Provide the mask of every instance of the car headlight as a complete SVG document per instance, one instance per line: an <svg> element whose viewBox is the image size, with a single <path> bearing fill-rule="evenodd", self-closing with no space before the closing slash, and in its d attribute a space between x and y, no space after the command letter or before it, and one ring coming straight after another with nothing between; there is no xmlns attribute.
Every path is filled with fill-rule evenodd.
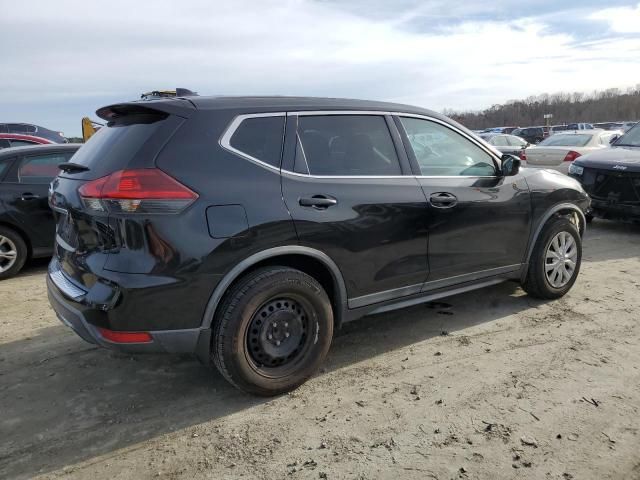
<svg viewBox="0 0 640 480"><path fill-rule="evenodd" d="M570 174L578 175L579 176L583 174L584 168L581 166L574 164L576 163L572 163L569 167L568 172Z"/></svg>

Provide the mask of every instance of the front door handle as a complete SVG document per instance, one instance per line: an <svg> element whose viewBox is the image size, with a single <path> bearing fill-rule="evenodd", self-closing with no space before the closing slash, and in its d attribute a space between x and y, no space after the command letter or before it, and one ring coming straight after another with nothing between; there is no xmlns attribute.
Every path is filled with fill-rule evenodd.
<svg viewBox="0 0 640 480"><path fill-rule="evenodd" d="M337 204L337 200L328 196L322 195L315 195L311 197L303 197L299 199L300 206L307 207L312 207L318 209L325 209L329 207Z"/></svg>
<svg viewBox="0 0 640 480"><path fill-rule="evenodd" d="M21 199L25 201L30 200L36 200L41 198L41 197L30 192L26 192L21 195Z"/></svg>
<svg viewBox="0 0 640 480"><path fill-rule="evenodd" d="M440 208L451 208L457 205L458 201L456 196L450 193L444 192L438 192L430 195L430 202L433 207Z"/></svg>

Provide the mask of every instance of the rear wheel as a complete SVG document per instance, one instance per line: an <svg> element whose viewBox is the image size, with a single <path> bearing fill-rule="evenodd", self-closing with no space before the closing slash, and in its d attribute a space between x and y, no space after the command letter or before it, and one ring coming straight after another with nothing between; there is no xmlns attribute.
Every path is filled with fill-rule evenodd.
<svg viewBox="0 0 640 480"><path fill-rule="evenodd" d="M580 269L582 252L581 237L575 225L566 218L561 217L548 221L538 238L531 256L527 276L521 287L530 295L537 298L548 299L558 298L566 294L574 284Z"/></svg>
<svg viewBox="0 0 640 480"><path fill-rule="evenodd" d="M24 265L27 259L28 251L26 244L20 235L13 230L5 227L0 227L0 279L8 278L18 273Z"/></svg>
<svg viewBox="0 0 640 480"><path fill-rule="evenodd" d="M333 314L330 301L325 291L317 281L301 271L284 267L269 267L251 272L230 289L220 306L214 327L212 355L215 364L225 378L238 388L246 392L267 396L290 391L304 382L319 368L329 349L333 333Z"/></svg>

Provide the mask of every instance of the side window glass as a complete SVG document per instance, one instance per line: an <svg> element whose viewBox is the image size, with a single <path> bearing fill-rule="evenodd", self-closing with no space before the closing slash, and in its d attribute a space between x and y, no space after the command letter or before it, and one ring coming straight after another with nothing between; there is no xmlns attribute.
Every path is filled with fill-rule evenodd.
<svg viewBox="0 0 640 480"><path fill-rule="evenodd" d="M42 155L25 157L20 162L18 169L18 182L28 184L47 184L51 182L54 177L58 175L58 165L67 161L71 158L72 154L55 153L55 154Z"/></svg>
<svg viewBox="0 0 640 480"><path fill-rule="evenodd" d="M10 140L10 143L12 147L25 146L30 146L35 144L37 143L33 142L22 140Z"/></svg>
<svg viewBox="0 0 640 480"><path fill-rule="evenodd" d="M5 148L9 148L11 145L9 141L10 140L4 139L0 139L0 149Z"/></svg>
<svg viewBox="0 0 640 480"><path fill-rule="evenodd" d="M255 159L259 160L280 169L280 164L285 116L272 116L270 117L258 117L245 119L234 132L229 142L231 147Z"/></svg>
<svg viewBox="0 0 640 480"><path fill-rule="evenodd" d="M493 176L496 172L492 156L466 138L447 127L433 121L409 117L401 117L401 121L404 127L416 157L422 175L427 176Z"/></svg>
<svg viewBox="0 0 640 480"><path fill-rule="evenodd" d="M385 118L377 115L330 115L304 116L298 118L298 135L300 142L296 157L296 171L305 169L301 165L306 165L310 174L315 175L340 176L392 176L401 175L400 165Z"/></svg>

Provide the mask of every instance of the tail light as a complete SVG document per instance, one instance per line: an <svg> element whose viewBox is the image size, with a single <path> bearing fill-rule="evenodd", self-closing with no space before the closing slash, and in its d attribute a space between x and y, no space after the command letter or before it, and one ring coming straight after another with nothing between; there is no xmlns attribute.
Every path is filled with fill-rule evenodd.
<svg viewBox="0 0 640 480"><path fill-rule="evenodd" d="M522 161L526 161L527 159L526 152L525 154L525 149L522 149L519 155L520 160Z"/></svg>
<svg viewBox="0 0 640 480"><path fill-rule="evenodd" d="M575 151L569 151L566 155L563 161L566 162L571 162L575 160L577 158L581 156L581 154Z"/></svg>
<svg viewBox="0 0 640 480"><path fill-rule="evenodd" d="M89 182L80 187L78 191L86 209L96 212L133 213L177 213L183 210L198 198L197 194L159 169L143 169L121 170Z"/></svg>

